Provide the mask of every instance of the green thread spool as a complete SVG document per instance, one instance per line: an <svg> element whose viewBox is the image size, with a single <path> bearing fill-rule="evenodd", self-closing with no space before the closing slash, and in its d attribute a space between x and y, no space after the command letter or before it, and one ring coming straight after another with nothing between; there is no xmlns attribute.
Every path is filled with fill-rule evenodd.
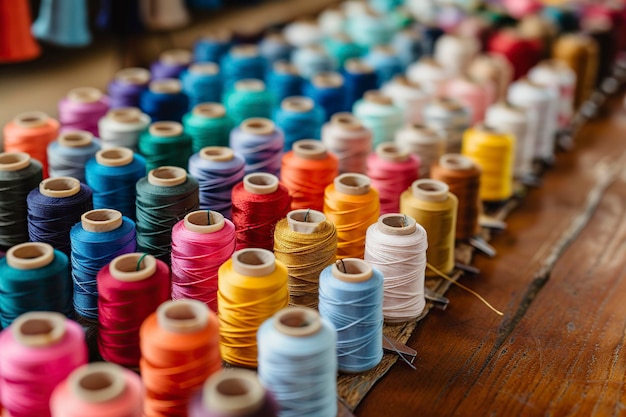
<svg viewBox="0 0 626 417"><path fill-rule="evenodd" d="M274 94L267 90L264 82L257 79L245 79L236 82L232 90L225 94L224 102L228 113L236 126L245 120L251 118L271 118L276 102Z"/></svg>
<svg viewBox="0 0 626 417"><path fill-rule="evenodd" d="M192 140L190 136L183 131L183 127L179 122L166 121L156 122L151 124L148 130L141 134L139 139L138 146L139 152L146 158L146 168L148 171L163 166L176 166L186 169L189 157L192 155Z"/></svg>
<svg viewBox="0 0 626 417"><path fill-rule="evenodd" d="M195 106L192 110L183 117L183 121L184 131L191 137L193 154L198 153L202 148L210 146L228 146L230 131L234 128L234 124L232 120L226 113L225 107L219 103L202 103Z"/></svg>

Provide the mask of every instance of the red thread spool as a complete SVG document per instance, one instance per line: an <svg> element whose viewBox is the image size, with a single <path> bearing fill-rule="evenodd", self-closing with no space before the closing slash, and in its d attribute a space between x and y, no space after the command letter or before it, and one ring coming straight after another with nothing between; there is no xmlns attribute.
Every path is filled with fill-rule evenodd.
<svg viewBox="0 0 626 417"><path fill-rule="evenodd" d="M541 60L543 51L543 44L541 40L535 39L528 39L524 37L517 31L513 29L505 29L495 34L488 43L488 48L490 52L498 53L506 57L513 67L513 79L517 79L523 76L535 65Z"/></svg>
<svg viewBox="0 0 626 417"><path fill-rule="evenodd" d="M0 0L0 62L18 62L33 59L40 55L41 50L31 34L31 26L32 22L28 0Z"/></svg>

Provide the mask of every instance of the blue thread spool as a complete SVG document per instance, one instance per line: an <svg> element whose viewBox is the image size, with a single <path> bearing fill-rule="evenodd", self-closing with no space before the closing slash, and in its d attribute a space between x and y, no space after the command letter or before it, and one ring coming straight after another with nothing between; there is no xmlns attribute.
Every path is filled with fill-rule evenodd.
<svg viewBox="0 0 626 417"><path fill-rule="evenodd" d="M369 0L368 3L370 7L374 10L379 13L388 13L395 9L403 3L403 0Z"/></svg>
<svg viewBox="0 0 626 417"><path fill-rule="evenodd" d="M183 168L187 167L188 159L192 153L192 146L191 137L183 131L182 125L177 122L156 122L151 125L147 131L142 133L139 140L138 147L141 154L145 157L146 163L146 170L150 171L161 166L169 165Z"/></svg>
<svg viewBox="0 0 626 417"><path fill-rule="evenodd" d="M371 90L366 93L363 99L356 102L353 107L353 112L356 117L362 121L363 125L370 129L373 135L373 148L377 147L381 143L393 141L395 133L402 128L404 121L402 110L394 105L391 99L379 91L375 90Z"/></svg>
<svg viewBox="0 0 626 417"><path fill-rule="evenodd" d="M164 51L160 54L159 59L151 65L150 69L151 75L153 80L157 80L178 78L182 72L191 64L193 56L190 51L183 49L173 49Z"/></svg>
<svg viewBox="0 0 626 417"><path fill-rule="evenodd" d="M45 243L28 242L14 246L7 251L6 257L0 260L0 326L6 328L20 315L32 311L53 311L69 316L72 312L70 267L67 255Z"/></svg>
<svg viewBox="0 0 626 417"><path fill-rule="evenodd" d="M47 149L48 163L48 171L50 177L73 177L77 179L81 182L85 182L85 166L88 160L93 157L100 148L99 144L93 140L93 134L86 131L70 131L61 134L57 140L49 144Z"/></svg>
<svg viewBox="0 0 626 417"><path fill-rule="evenodd" d="M335 72L319 73L311 79L305 86L304 91L305 95L313 99L315 103L324 109L325 113L325 121L329 120L332 115L338 112L346 111L348 108L344 79L341 74Z"/></svg>
<svg viewBox="0 0 626 417"><path fill-rule="evenodd" d="M394 76L402 74L404 70L402 62L394 49L388 46L376 46L364 57L364 61L373 68L377 75L377 87L379 87L386 82L391 80Z"/></svg>
<svg viewBox="0 0 626 417"><path fill-rule="evenodd" d="M204 103L196 105L191 112L186 114L183 118L184 131L191 137L192 143L192 152L197 153L203 148L209 146L228 146L229 140L230 132L234 126L232 119L226 114L226 110L222 104L218 103Z"/></svg>
<svg viewBox="0 0 626 417"><path fill-rule="evenodd" d="M266 60L269 65L273 65L276 61L285 60L290 60L293 48L286 40L282 34L278 33L270 33L263 38L259 44L259 52Z"/></svg>
<svg viewBox="0 0 626 417"><path fill-rule="evenodd" d="M261 55L257 46L250 44L242 44L233 46L226 55L223 56L220 65L222 72L225 90L231 89L237 81L245 79L255 79L264 80L267 69L267 60Z"/></svg>
<svg viewBox="0 0 626 417"><path fill-rule="evenodd" d="M234 152L242 156L245 161L245 175L256 172L265 172L278 176L280 171L282 157L284 144L284 136L282 130L276 127L272 121L264 118L252 118L246 120L238 127L231 131L230 140L230 146Z"/></svg>
<svg viewBox="0 0 626 417"><path fill-rule="evenodd" d="M277 102L282 102L283 99L287 97L301 95L303 88L304 80L300 75L294 65L282 60L274 63L271 70L267 75L267 88L275 94Z"/></svg>
<svg viewBox="0 0 626 417"><path fill-rule="evenodd" d="M244 79L236 82L232 90L226 93L224 99L224 103L228 113L232 120L237 125L247 119L257 117L270 118L275 105L275 97L272 92L267 89L263 81L255 79Z"/></svg>
<svg viewBox="0 0 626 417"><path fill-rule="evenodd" d="M109 104L111 109L126 107L138 107L140 102L140 96L147 88L151 76L149 71L143 68L134 68L126 68L118 71L115 75L112 81L108 84L107 91L110 99Z"/></svg>
<svg viewBox="0 0 626 417"><path fill-rule="evenodd" d="M157 80L151 82L148 89L141 94L140 99L140 108L150 117L153 122L168 120L181 122L183 114L188 111L188 98L182 91L182 85L180 81L176 79L163 79Z"/></svg>
<svg viewBox="0 0 626 417"><path fill-rule="evenodd" d="M88 13L86 0L43 0L40 5L39 12L37 19L32 26L32 33L38 39L62 46L69 47L81 47L91 43L91 36L88 25Z"/></svg>
<svg viewBox="0 0 626 417"><path fill-rule="evenodd" d="M329 55L325 49L318 45L311 45L296 49L293 53L292 62L299 72L305 79L309 79L319 73L332 71L336 69L337 67L336 63L332 56Z"/></svg>
<svg viewBox="0 0 626 417"><path fill-rule="evenodd" d="M219 63L222 58L232 46L232 33L226 30L219 30L221 31L216 31L206 34L195 43L193 53L195 62L208 62Z"/></svg>
<svg viewBox="0 0 626 417"><path fill-rule="evenodd" d="M410 28L398 32L395 34L391 44L402 63L403 67L406 68L411 64L417 61L423 54L423 43L421 35L416 28Z"/></svg>
<svg viewBox="0 0 626 417"><path fill-rule="evenodd" d="M321 127L325 120L325 113L323 109L315 104L311 98L299 96L295 96L284 99L274 115L274 122L283 130L285 137L284 151L286 152L291 150L293 143L301 139L320 139L320 135Z"/></svg>
<svg viewBox="0 0 626 417"><path fill-rule="evenodd" d="M93 205L95 209L114 209L119 211L125 216L131 219L135 219L135 200L136 194L135 183L146 175L146 163L142 156L134 154L129 148L110 148L98 152L86 165L86 179L87 183L93 191Z"/></svg>
<svg viewBox="0 0 626 417"><path fill-rule="evenodd" d="M186 94L189 99L189 108L191 109L198 104L208 102L220 102L222 95L222 81L218 65L214 63L194 63L186 70L181 73L182 91Z"/></svg>
<svg viewBox="0 0 626 417"><path fill-rule="evenodd" d="M320 315L330 321L337 330L337 344L338 366L339 371L351 373L364 372L376 366L382 358L383 352L382 344L383 336L382 332L383 320L383 277L381 273L362 260L354 258L346 258L324 269L320 275L319 290L319 309Z"/></svg>
<svg viewBox="0 0 626 417"><path fill-rule="evenodd" d="M346 62L343 73L345 81L346 97L347 105L350 109L356 101L362 98L366 91L372 90L376 89L378 79L377 75L372 67L362 60L358 59L351 59Z"/></svg>
<svg viewBox="0 0 626 417"><path fill-rule="evenodd" d="M324 42L324 45L328 53L336 62L338 68L343 68L345 64L349 59L361 57L365 53L365 49L355 43L346 35L342 33L339 33L327 38Z"/></svg>

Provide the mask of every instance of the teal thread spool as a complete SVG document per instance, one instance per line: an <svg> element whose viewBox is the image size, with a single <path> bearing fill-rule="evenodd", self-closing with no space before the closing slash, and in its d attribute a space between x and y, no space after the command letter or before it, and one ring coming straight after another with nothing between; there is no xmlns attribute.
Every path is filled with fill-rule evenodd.
<svg viewBox="0 0 626 417"><path fill-rule="evenodd" d="M275 105L275 98L273 93L267 90L264 82L258 79L245 79L236 82L232 90L227 93L223 101L228 113L231 117L235 125L238 125L246 119L259 117L264 118L270 118Z"/></svg>
<svg viewBox="0 0 626 417"><path fill-rule="evenodd" d="M362 121L363 125L370 129L373 135L373 144L374 148L382 143L393 141L395 133L403 127L403 111L392 103L392 99L377 90L371 90L366 92L363 99L356 102L353 107L353 112L356 117Z"/></svg>
<svg viewBox="0 0 626 417"><path fill-rule="evenodd" d="M346 32L357 44L367 48L378 45L382 45L389 44L392 40L396 29L395 24L387 15L380 15L371 11L367 10L349 17L346 24Z"/></svg>
<svg viewBox="0 0 626 417"><path fill-rule="evenodd" d="M184 131L191 137L192 149L192 153L197 153L203 148L209 146L228 146L230 131L234 128L234 124L232 120L226 113L225 107L219 103L202 103L195 106L192 111L186 114L183 118Z"/></svg>
<svg viewBox="0 0 626 417"><path fill-rule="evenodd" d="M347 60L354 58L358 58L364 55L365 49L358 45L348 36L342 33L339 33L327 38L324 42L324 45L328 53L336 62L339 68L343 68Z"/></svg>
<svg viewBox="0 0 626 417"><path fill-rule="evenodd" d="M164 121L153 123L146 132L142 133L139 139L138 145L139 151L146 159L146 169L149 171L158 167L167 165L181 167L186 169L188 160L192 153L192 140L190 136L183 131L183 127L179 122Z"/></svg>

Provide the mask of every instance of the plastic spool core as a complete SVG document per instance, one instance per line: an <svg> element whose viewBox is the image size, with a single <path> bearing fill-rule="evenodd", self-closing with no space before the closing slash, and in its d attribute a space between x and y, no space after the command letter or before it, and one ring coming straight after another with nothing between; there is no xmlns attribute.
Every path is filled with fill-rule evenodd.
<svg viewBox="0 0 626 417"><path fill-rule="evenodd" d="M448 97L443 97L436 99L434 102L435 105L445 110L454 112L459 110L463 108L461 104L459 102L452 98Z"/></svg>
<svg viewBox="0 0 626 417"><path fill-rule="evenodd" d="M153 276L157 268L157 262L154 256L141 253L130 253L116 257L109 265L109 271L112 277L119 281L128 282L135 282L144 280Z"/></svg>
<svg viewBox="0 0 626 417"><path fill-rule="evenodd" d="M473 161L469 158L463 155L459 154L446 154L441 156L439 160L439 164L445 169L458 171L471 169L474 165Z"/></svg>
<svg viewBox="0 0 626 417"><path fill-rule="evenodd" d="M298 71L296 67L292 64L287 61L283 60L279 60L274 63L273 67L275 72L279 73L295 75L298 75Z"/></svg>
<svg viewBox="0 0 626 417"><path fill-rule="evenodd" d="M46 113L42 112L26 112L16 116L14 119L14 123L19 126L23 128L32 128L44 126L49 117Z"/></svg>
<svg viewBox="0 0 626 417"><path fill-rule="evenodd" d="M183 49L172 49L164 51L160 54L159 60L164 63L174 65L189 65L192 61L193 57L191 52L187 50Z"/></svg>
<svg viewBox="0 0 626 417"><path fill-rule="evenodd" d="M94 363L82 366L70 374L67 381L69 390L78 398L88 403L104 402L113 400L121 396L126 389L126 382L122 369L115 364L101 362L103 363Z"/></svg>
<svg viewBox="0 0 626 417"><path fill-rule="evenodd" d="M250 118L243 121L240 126L241 130L245 133L255 135L267 135L272 134L275 130L274 124L271 120L264 118Z"/></svg>
<svg viewBox="0 0 626 417"><path fill-rule="evenodd" d="M306 112L311 111L314 107L314 103L312 99L308 97L300 96L295 96L291 97L288 97L283 100L281 104L281 107L283 110L297 112Z"/></svg>
<svg viewBox="0 0 626 417"><path fill-rule="evenodd" d="M267 173L252 173L247 175L243 179L243 186L246 191L253 194L260 195L265 195L273 193L278 190L279 182L278 178L275 175Z"/></svg>
<svg viewBox="0 0 626 417"><path fill-rule="evenodd" d="M123 223L122 215L119 211L111 209L96 209L87 212L81 215L81 224L84 229L90 232L101 233L107 232L118 229Z"/></svg>
<svg viewBox="0 0 626 417"><path fill-rule="evenodd" d="M418 83L410 80L404 75L397 75L393 78L393 82L398 85L409 87L416 89L421 89L421 85Z"/></svg>
<svg viewBox="0 0 626 417"><path fill-rule="evenodd" d="M15 319L10 327L12 333L15 339L22 345L32 347L40 347L53 345L61 341L65 334L66 330L66 318L62 314L54 312L29 312L21 315Z"/></svg>
<svg viewBox="0 0 626 417"><path fill-rule="evenodd" d="M103 94L100 90L90 87L78 87L80 88L75 88L69 91L68 96L67 96L69 100L80 103L91 103L96 102L102 98Z"/></svg>
<svg viewBox="0 0 626 417"><path fill-rule="evenodd" d="M363 126L359 119L355 117L352 113L346 112L340 112L335 114L331 118L331 123L346 130L359 130L363 128Z"/></svg>
<svg viewBox="0 0 626 417"><path fill-rule="evenodd" d="M174 333L194 333L206 328L208 324L210 312L206 304L196 300L187 299L177 300L166 301L157 308L156 314L159 327Z"/></svg>
<svg viewBox="0 0 626 417"><path fill-rule="evenodd" d="M381 216L378 221L378 229L382 232L388 235L408 235L414 233L417 227L416 222L412 217L396 213L389 213Z"/></svg>
<svg viewBox="0 0 626 417"><path fill-rule="evenodd" d="M127 124L136 123L140 121L142 113L140 109L133 107L126 107L122 108L113 109L108 112L106 117L111 119L118 123Z"/></svg>
<svg viewBox="0 0 626 417"><path fill-rule="evenodd" d="M366 195L370 190L370 186L371 182L370 178L365 175L356 173L345 173L338 176L334 179L334 183L335 189L341 193L349 195Z"/></svg>
<svg viewBox="0 0 626 417"><path fill-rule="evenodd" d="M62 133L57 140L60 145L66 147L70 147L75 148L88 146L92 143L93 139L93 134L87 131L82 131L74 131Z"/></svg>
<svg viewBox="0 0 626 417"><path fill-rule="evenodd" d="M448 197L449 188L447 184L438 180L424 179L414 181L411 187L412 193L414 197L420 200L435 202L439 202L446 201Z"/></svg>
<svg viewBox="0 0 626 417"><path fill-rule="evenodd" d="M298 337L303 337L310 336L320 331L322 327L322 323L319 314L313 309L305 307L288 307L281 310L274 315L273 322L274 326L279 332L289 336Z"/></svg>
<svg viewBox="0 0 626 417"><path fill-rule="evenodd" d="M215 211L199 210L187 214L184 218L184 225L187 230L197 233L203 234L214 233L222 229L225 225L224 216L220 213Z"/></svg>
<svg viewBox="0 0 626 417"><path fill-rule="evenodd" d="M189 72L194 74L203 75L215 75L219 73L219 67L216 63L210 62L204 63L196 63L192 64L189 68Z"/></svg>
<svg viewBox="0 0 626 417"><path fill-rule="evenodd" d="M393 105L392 99L384 94L378 90L369 90L364 93L364 100L373 103L383 105Z"/></svg>
<svg viewBox="0 0 626 417"><path fill-rule="evenodd" d="M128 84L137 85L146 85L150 80L150 72L144 68L134 67L123 69L115 73L115 79Z"/></svg>
<svg viewBox="0 0 626 417"><path fill-rule="evenodd" d="M295 142L292 148L294 155L302 159L313 160L322 160L326 158L328 154L326 146L318 140L312 139L303 139Z"/></svg>
<svg viewBox="0 0 626 417"><path fill-rule="evenodd" d="M97 163L104 166L116 167L129 165L133 161L134 155L131 149L121 147L117 147L115 148L111 148L98 151L95 156Z"/></svg>
<svg viewBox="0 0 626 417"><path fill-rule="evenodd" d="M62 198L74 196L80 191L81 187L79 180L72 177L56 177L54 178L49 178L42 181L39 186L39 190L42 195L53 198Z"/></svg>
<svg viewBox="0 0 626 417"><path fill-rule="evenodd" d="M31 158L28 153L20 152L6 152L4 153L0 153L0 171L8 172L13 171L21 170L27 168L30 164Z"/></svg>
<svg viewBox="0 0 626 417"><path fill-rule="evenodd" d="M171 166L165 166L163 167L155 168L148 173L148 182L153 185L157 186L166 187L172 187L177 186L184 183L187 179L187 173L183 168Z"/></svg>
<svg viewBox="0 0 626 417"><path fill-rule="evenodd" d="M266 87L265 88L265 84L262 80L254 79L242 79L235 83L234 87L236 91L264 91Z"/></svg>
<svg viewBox="0 0 626 417"><path fill-rule="evenodd" d="M271 274L276 269L276 262L274 254L268 250L256 248L247 248L235 252L232 257L232 267L235 272L242 275L254 277L262 277Z"/></svg>
<svg viewBox="0 0 626 417"><path fill-rule="evenodd" d="M426 126L422 124L414 124L410 126L412 131L418 135L416 138L416 142L421 143L427 143L429 144L438 142L442 140L437 132Z"/></svg>
<svg viewBox="0 0 626 417"><path fill-rule="evenodd" d="M228 147L218 146L209 146L201 149L199 153L200 158L211 161L218 162L224 162L231 161L234 157L234 151Z"/></svg>
<svg viewBox="0 0 626 417"><path fill-rule="evenodd" d="M259 51L257 46L253 44L239 44L241 45L236 45L232 47L230 51L232 55L242 57L255 57L259 55Z"/></svg>
<svg viewBox="0 0 626 417"><path fill-rule="evenodd" d="M396 144L390 142L388 143L383 143L379 144L376 148L376 153L378 157L387 161L394 162L403 162L409 160L409 153L406 151L399 148Z"/></svg>
<svg viewBox="0 0 626 417"><path fill-rule="evenodd" d="M39 242L26 242L14 246L9 249L6 254L6 260L8 265L14 269L27 270L39 269L51 264L54 260L54 249L50 244Z"/></svg>
<svg viewBox="0 0 626 417"><path fill-rule="evenodd" d="M228 369L214 374L205 382L202 392L202 399L204 408L215 412L221 415L232 416L243 416L252 415L262 407L265 401L265 390L253 372L241 369Z"/></svg>
<svg viewBox="0 0 626 417"><path fill-rule="evenodd" d="M300 209L291 211L286 215L289 228L295 232L306 234L312 234L319 231L321 224L326 221L326 216L320 211L309 209Z"/></svg>
<svg viewBox="0 0 626 417"><path fill-rule="evenodd" d="M149 128L149 133L154 136L165 137L173 137L178 136L183 134L183 127L180 123L171 121L159 121L151 124Z"/></svg>
<svg viewBox="0 0 626 417"><path fill-rule="evenodd" d="M331 273L335 278L345 282L363 282L368 280L372 277L373 273L372 267L366 261L356 258L347 258L338 261L332 266Z"/></svg>
<svg viewBox="0 0 626 417"><path fill-rule="evenodd" d="M330 88L341 87L344 83L344 78L339 73L333 72L321 72L317 74L312 78L312 82L316 87L323 88Z"/></svg>
<svg viewBox="0 0 626 417"><path fill-rule="evenodd" d="M182 88L181 82L177 79L170 78L170 79L155 80L149 83L149 90L155 93L168 94L175 94L181 92Z"/></svg>
<svg viewBox="0 0 626 417"><path fill-rule="evenodd" d="M222 104L218 103L202 103L197 105L193 107L192 113L197 116L200 116L208 118L220 118L224 117L226 113L226 109Z"/></svg>

